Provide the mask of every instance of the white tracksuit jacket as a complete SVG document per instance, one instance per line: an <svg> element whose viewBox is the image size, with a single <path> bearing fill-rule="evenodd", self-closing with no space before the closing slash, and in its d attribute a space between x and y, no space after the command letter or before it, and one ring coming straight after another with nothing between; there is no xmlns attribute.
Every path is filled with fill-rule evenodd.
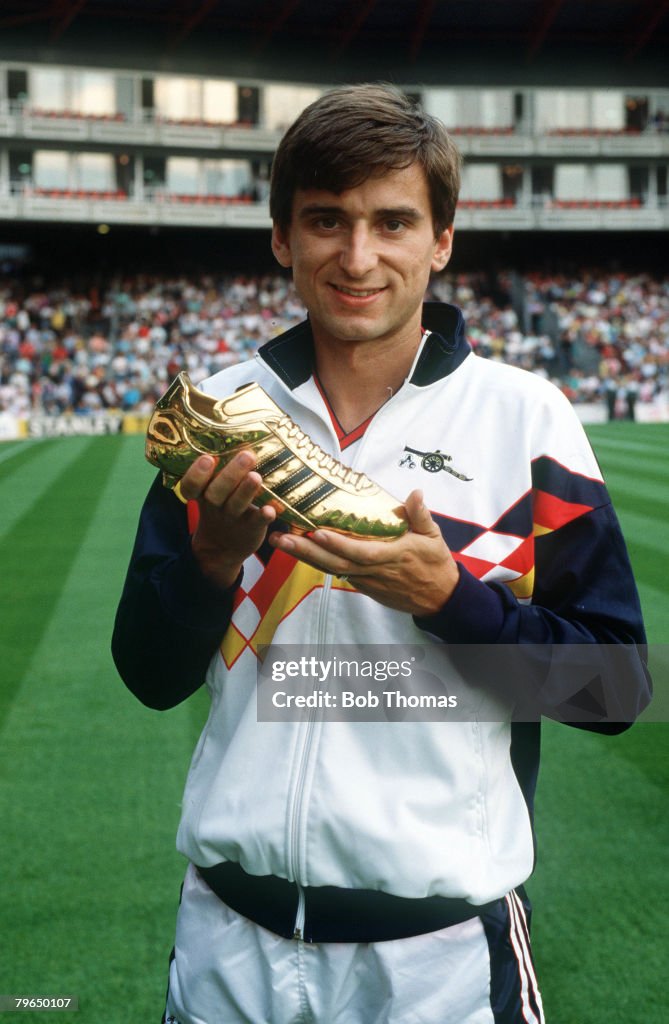
<svg viewBox="0 0 669 1024"><path fill-rule="evenodd" d="M243 580L225 596L201 579L188 548L185 507L157 482L147 499L116 624L114 655L127 684L148 705L165 708L179 702L205 680L212 707L189 768L177 845L192 862L204 867L231 859L254 875L272 874L304 885L375 889L405 897L460 896L477 905L500 897L527 878L534 865L532 807L538 762L538 724L510 722L510 711L495 721L325 721L317 714L306 721L258 722L256 699L259 645L321 645L375 644L391 658L394 644L437 646L447 674L452 644L497 645L603 644L636 646L645 643L639 604L624 544L596 461L572 407L554 386L534 374L475 356L466 343L461 313L452 306L427 304L424 313L425 336L405 384L374 416L360 439L342 454L333 423L312 374L312 341L307 323L266 344L255 359L224 370L199 386L218 398L255 379L317 445L371 478L400 501L418 486L461 568L461 579L452 598L436 616L424 621L386 608L347 585L265 545L245 563ZM601 713L593 713L590 691L564 673L539 710L555 718L573 701L592 728L619 732L648 700L648 678L637 653L630 674L593 683ZM514 694L502 660L492 685L503 706ZM423 458L431 453L447 457L440 471L424 469Z"/></svg>

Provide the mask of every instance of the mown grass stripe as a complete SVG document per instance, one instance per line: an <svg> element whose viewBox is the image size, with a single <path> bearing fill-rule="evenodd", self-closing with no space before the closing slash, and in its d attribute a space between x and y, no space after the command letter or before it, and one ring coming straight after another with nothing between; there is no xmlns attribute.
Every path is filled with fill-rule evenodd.
<svg viewBox="0 0 669 1024"><path fill-rule="evenodd" d="M669 616L667 612L667 595L666 588L659 588L647 582L640 572L636 572L637 585L643 613L645 626L649 642L660 644L669 644Z"/></svg>
<svg viewBox="0 0 669 1024"><path fill-rule="evenodd" d="M106 438L84 439L84 449L80 450L79 438L72 441L72 447L80 452L57 476L0 542L0 563L3 569L0 591L2 595L3 616L0 625L0 663L2 667L2 683L0 687L0 728L21 684L25 670L48 623L91 517L97 507L106 477L120 450ZM71 627L76 634L76 622Z"/></svg>
<svg viewBox="0 0 669 1024"><path fill-rule="evenodd" d="M666 495L665 502L669 500L669 487L666 481L659 475L656 481L648 480L631 476L623 476L614 472L605 472L604 476L610 494L615 495L615 501L619 501L624 495L629 495L633 498L640 498L654 500Z"/></svg>
<svg viewBox="0 0 669 1024"><path fill-rule="evenodd" d="M600 461L612 468L620 467L633 470L638 466L645 467L654 467L657 473L666 472L669 461L669 454L665 453L658 449L651 451L645 449L641 452L610 450L604 451L600 450Z"/></svg>
<svg viewBox="0 0 669 1024"><path fill-rule="evenodd" d="M627 536L626 540L631 560L636 572L643 580L646 585L650 585L658 589L664 589L666 595L667 574L666 569L666 552L658 541L657 545L645 543L632 536Z"/></svg>
<svg viewBox="0 0 669 1024"><path fill-rule="evenodd" d="M621 522L629 523L631 529L636 529L643 524L643 528L652 532L645 535L652 535L663 536L669 540L669 526L667 522L668 501L658 500L646 497L640 497L630 489L623 491L618 490L615 502L615 507L619 515Z"/></svg>
<svg viewBox="0 0 669 1024"><path fill-rule="evenodd" d="M120 453L102 487L49 623L32 655L5 727L0 752L0 802L4 808L1 876L6 890L17 896L0 902L0 932L12 936L12 951L0 964L0 992L26 991L38 979L42 992L70 990L79 994L85 1021L146 1021L159 1019L184 863L173 847L183 783L194 744L188 705L161 714L142 708L117 676L108 650L112 624L141 501L153 475L133 439L112 438Z"/></svg>
<svg viewBox="0 0 669 1024"><path fill-rule="evenodd" d="M667 833L665 772L653 776L652 763L668 734L664 726L644 725L618 737L598 737L549 722L542 725L542 766L537 797L538 866L528 887L535 906L533 944L547 1020L567 1024L659 1024L664 1018L665 996L661 979L664 954L664 902L656 896L666 889L665 873ZM612 986L612 970L624 974L630 984Z"/></svg>
<svg viewBox="0 0 669 1024"><path fill-rule="evenodd" d="M639 452L650 454L660 452L666 448L667 441L666 437L659 438L656 442L651 442L616 440L607 437L594 435L589 433L590 440L594 447L611 452L621 453L626 452L632 453Z"/></svg>
<svg viewBox="0 0 669 1024"><path fill-rule="evenodd" d="M32 455L7 467L7 473L0 476L1 513L0 518L0 540L21 520L30 514L31 507L54 487L61 473L65 471L66 467L78 457L87 445L88 438L72 438L66 446L48 443L30 448Z"/></svg>
<svg viewBox="0 0 669 1024"><path fill-rule="evenodd" d="M649 463L645 462L624 466L619 463L615 465L607 465L603 471L606 483L609 489L619 486L629 488L631 481L643 481L655 486L658 492L666 494L665 500L669 499L669 476L658 469L657 460Z"/></svg>
<svg viewBox="0 0 669 1024"><path fill-rule="evenodd" d="M39 444L33 443L23 443L0 463L0 481L4 481L10 476L40 457L47 459L50 453L54 454L57 461L60 456L59 446L53 441L44 441Z"/></svg>
<svg viewBox="0 0 669 1024"><path fill-rule="evenodd" d="M0 446L0 464L12 459L29 448L34 447L37 442L33 440L24 439L19 441L9 442L3 442Z"/></svg>
<svg viewBox="0 0 669 1024"><path fill-rule="evenodd" d="M586 431L589 436L604 440L608 444L615 445L620 443L639 444L664 444L669 436L669 423L626 423L620 422L613 424L590 424L585 427Z"/></svg>

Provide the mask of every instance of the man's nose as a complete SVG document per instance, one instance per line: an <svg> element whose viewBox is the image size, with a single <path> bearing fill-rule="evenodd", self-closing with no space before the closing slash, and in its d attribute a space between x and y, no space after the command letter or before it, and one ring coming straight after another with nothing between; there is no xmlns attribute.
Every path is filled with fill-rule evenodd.
<svg viewBox="0 0 669 1024"><path fill-rule="evenodd" d="M378 260L374 237L366 225L356 224L348 234L340 256L340 265L351 277L362 278L376 267Z"/></svg>

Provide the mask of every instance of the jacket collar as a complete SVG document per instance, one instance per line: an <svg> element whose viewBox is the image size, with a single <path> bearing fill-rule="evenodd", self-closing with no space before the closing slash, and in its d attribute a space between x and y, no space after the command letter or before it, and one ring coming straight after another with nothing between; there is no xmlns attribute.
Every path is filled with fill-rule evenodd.
<svg viewBox="0 0 669 1024"><path fill-rule="evenodd" d="M425 387L446 377L458 367L472 350L466 339L464 319L460 310L451 304L428 302L423 305L423 326L430 331L414 364L409 382L418 387ZM314 363L312 335L308 319L266 343L258 351L258 356L292 391L312 377Z"/></svg>

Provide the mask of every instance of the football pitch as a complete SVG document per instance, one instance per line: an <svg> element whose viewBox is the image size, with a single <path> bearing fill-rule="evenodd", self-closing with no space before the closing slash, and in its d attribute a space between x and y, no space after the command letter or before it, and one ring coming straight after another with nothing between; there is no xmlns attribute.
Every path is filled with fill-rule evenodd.
<svg viewBox="0 0 669 1024"><path fill-rule="evenodd" d="M75 1024L160 1024L183 862L173 846L188 761L207 711L202 692L175 710L161 713L144 709L118 680L109 651L110 634L141 502L155 471L143 461L141 436L10 442L0 445L0 529L2 596L0 651L0 995L78 996L80 1012L61 1012L57 1019ZM647 721L618 737L603 737L548 722L543 730L543 754L537 801L538 867L528 886L534 904L533 941L548 1024L659 1024L666 1019L667 809L669 726ZM636 572L650 641L659 647L669 643L669 425L620 423L588 429L614 500ZM21 1019L43 1020L43 1013L26 1012Z"/></svg>

